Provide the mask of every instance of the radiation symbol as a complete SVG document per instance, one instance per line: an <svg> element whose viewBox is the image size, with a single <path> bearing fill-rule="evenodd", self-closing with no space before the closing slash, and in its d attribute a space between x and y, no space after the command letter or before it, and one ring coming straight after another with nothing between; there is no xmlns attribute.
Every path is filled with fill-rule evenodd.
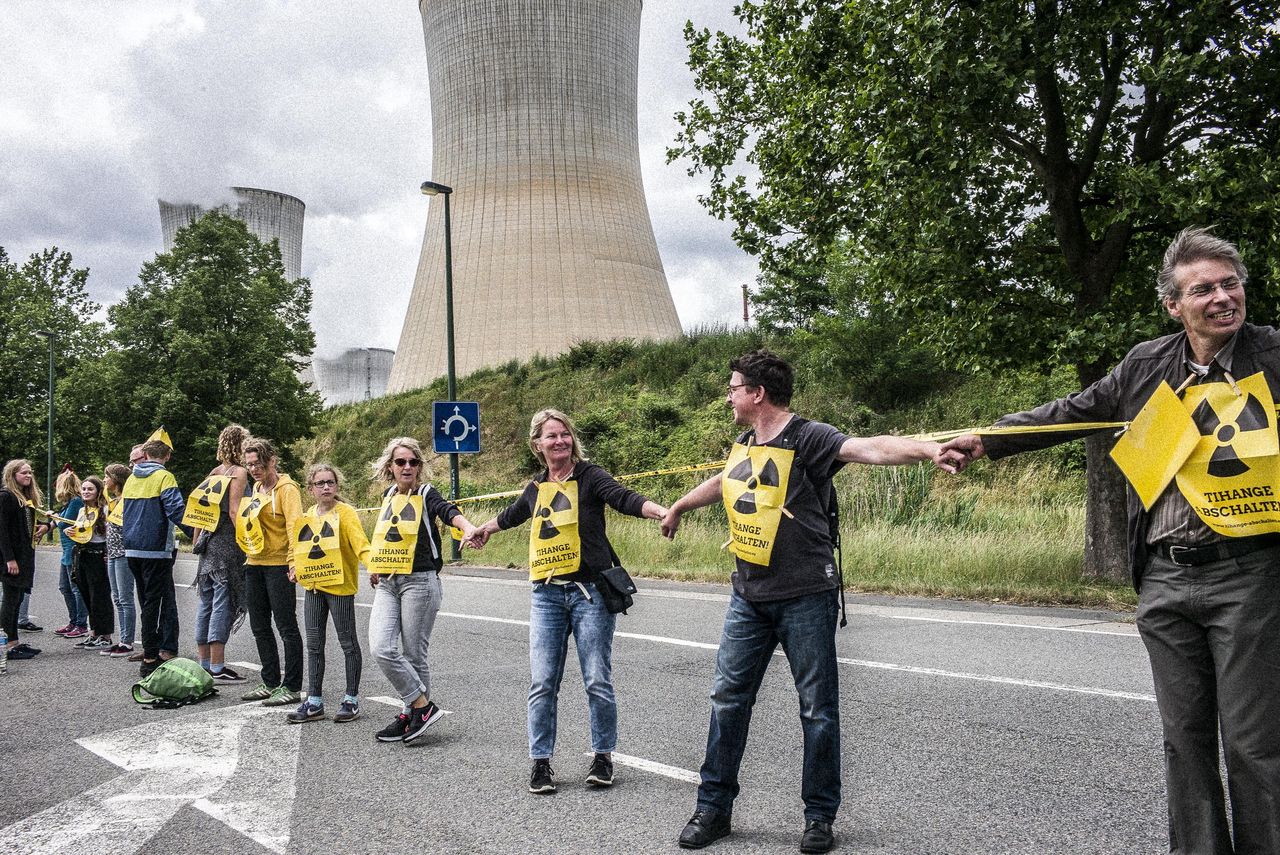
<svg viewBox="0 0 1280 855"><path fill-rule="evenodd" d="M780 486L780 480L778 467L772 458L767 459L757 474L753 468L753 458L748 457L739 462L725 477L729 480L745 483L745 489L733 503L733 510L743 514L755 514L757 510L756 492L762 487L776 488Z"/></svg>
<svg viewBox="0 0 1280 855"><path fill-rule="evenodd" d="M572 500L562 491L557 490L549 503L545 505L539 505L534 514L540 519L540 526L538 534L538 538L542 540L548 540L556 537L560 534L560 530L550 519L553 513L558 513L572 509Z"/></svg>
<svg viewBox="0 0 1280 855"><path fill-rule="evenodd" d="M333 548L332 540L336 534L333 528L328 521L324 521L318 529L313 529L310 524L303 524L298 535L299 544L311 543L311 548L307 557L312 560L319 560L325 558L327 554L326 548Z"/></svg>
<svg viewBox="0 0 1280 855"><path fill-rule="evenodd" d="M225 479L209 477L202 482L197 489L200 494L198 504L203 507L207 507L220 501L220 497L223 492L224 484ZM211 496L216 497L211 504L210 499Z"/></svg>
<svg viewBox="0 0 1280 855"><path fill-rule="evenodd" d="M1202 400L1192 413L1192 418L1203 437L1212 437L1219 444L1210 457L1207 472L1212 476L1224 478L1237 476L1250 470L1249 466L1242 460L1235 447L1237 441L1247 441L1251 432L1269 429L1267 407L1251 392L1247 397L1245 405L1233 419L1221 417L1213 407L1208 399Z"/></svg>
<svg viewBox="0 0 1280 855"><path fill-rule="evenodd" d="M380 522L390 522L384 538L387 543L398 543L404 540L400 530L400 523L417 523L419 519L418 514L409 497L395 496L383 511Z"/></svg>
<svg viewBox="0 0 1280 855"><path fill-rule="evenodd" d="M249 532L253 531L256 520L256 512L261 507L262 503L260 499L254 498L243 507L240 513L241 517L244 521L243 527L244 531Z"/></svg>

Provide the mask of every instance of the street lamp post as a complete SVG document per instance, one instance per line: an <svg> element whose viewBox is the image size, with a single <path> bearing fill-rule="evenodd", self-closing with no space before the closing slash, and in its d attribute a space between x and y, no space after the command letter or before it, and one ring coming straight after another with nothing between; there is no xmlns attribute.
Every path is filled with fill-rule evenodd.
<svg viewBox="0 0 1280 855"><path fill-rule="evenodd" d="M55 387L55 358L54 349L55 335L52 331L44 330L35 330L34 335L46 339L48 346L48 412L47 435L47 459L46 500L52 507L54 459L54 438L53 433L55 413L54 393Z"/></svg>
<svg viewBox="0 0 1280 855"><path fill-rule="evenodd" d="M421 186L421 191L424 195L433 196L442 195L444 200L445 293L446 307L447 385L448 400L453 401L457 399L456 390L454 317L452 271L451 240L450 198L453 191L452 187L432 181L424 181ZM459 497L459 454L450 452L451 499L456 501ZM452 559L456 561L461 557L457 541L452 541Z"/></svg>

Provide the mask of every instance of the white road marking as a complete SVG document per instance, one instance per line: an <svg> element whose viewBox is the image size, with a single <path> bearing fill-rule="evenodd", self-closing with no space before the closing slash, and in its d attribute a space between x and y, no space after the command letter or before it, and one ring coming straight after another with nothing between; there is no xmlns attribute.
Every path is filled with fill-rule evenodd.
<svg viewBox="0 0 1280 855"><path fill-rule="evenodd" d="M612 758L615 764L625 766L671 778L676 780L694 784L700 784L700 775L696 772L646 759L614 752ZM595 756L588 752L585 756Z"/></svg>
<svg viewBox="0 0 1280 855"><path fill-rule="evenodd" d="M225 663L237 668L242 668L254 671L261 671L261 665L255 663L244 661L237 661L235 662Z"/></svg>
<svg viewBox="0 0 1280 855"><path fill-rule="evenodd" d="M870 669L894 671L918 675L968 680L1093 695L1121 699L1154 702L1155 696L1147 694L1016 678L979 674L838 657L837 663ZM670 637L622 632L615 632L615 637L625 638L669 645L717 651L719 645ZM438 615L460 619L528 626L528 621L440 611ZM777 650L774 656L784 656L783 651Z"/></svg>
<svg viewBox="0 0 1280 855"><path fill-rule="evenodd" d="M8 851L20 855L57 855L69 850L110 853L137 853L186 804L192 805L274 852L284 853L289 841L290 818L296 791L296 765L300 729L276 726L274 711L251 704L180 717L162 724L153 721L131 728L76 740L80 745L125 770L122 775L0 830L0 838L13 843Z"/></svg>
<svg viewBox="0 0 1280 855"><path fill-rule="evenodd" d="M403 709L404 705L400 699L388 696L368 696L366 700L393 707ZM442 715L453 715L454 711L442 709L441 711Z"/></svg>
<svg viewBox="0 0 1280 855"><path fill-rule="evenodd" d="M885 614L881 616L891 619L965 625L992 626L1043 631L1055 631L1117 636L1139 639L1136 627L1130 631L1094 629L1090 626L1111 625L1104 622L1092 622L1085 624L1050 625L965 619L961 618L943 618L896 614Z"/></svg>

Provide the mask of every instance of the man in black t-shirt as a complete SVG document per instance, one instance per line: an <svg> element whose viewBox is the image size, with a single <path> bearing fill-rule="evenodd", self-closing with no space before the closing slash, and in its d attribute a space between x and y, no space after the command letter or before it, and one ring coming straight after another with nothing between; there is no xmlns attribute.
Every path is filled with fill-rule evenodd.
<svg viewBox="0 0 1280 855"><path fill-rule="evenodd" d="M683 512L724 501L737 568L718 652L707 746L695 812L678 839L683 848L698 849L730 833L732 804L739 790L738 775L754 700L776 646L782 644L799 694L804 742L802 789L806 822L800 845L801 852L826 852L835 844L831 828L840 804L840 748L838 678L834 635L840 610L841 579L835 564L832 526L832 477L847 463L891 465L931 461L950 473L966 460L960 452L943 452L938 444L891 436L851 438L829 425L800 418L788 410L794 381L790 365L765 349L731 361L727 400L737 424L748 429L736 441L724 470L673 503L662 523L663 534L673 538Z"/></svg>

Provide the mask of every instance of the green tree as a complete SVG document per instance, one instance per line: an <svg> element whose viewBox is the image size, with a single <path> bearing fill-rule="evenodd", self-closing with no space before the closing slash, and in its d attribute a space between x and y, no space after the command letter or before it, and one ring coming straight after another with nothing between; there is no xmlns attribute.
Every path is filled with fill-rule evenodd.
<svg viewBox="0 0 1280 855"><path fill-rule="evenodd" d="M264 244L238 219L213 211L178 233L172 250L143 265L138 282L109 310L114 348L94 367L114 405L105 428L121 449L146 438L161 423L176 444L171 466L185 490L191 488L213 465L218 432L233 421L275 442L287 456L288 444L310 434L320 405L318 397L297 376L315 345L309 320L311 288L307 279L286 280L277 244Z"/></svg>
<svg viewBox="0 0 1280 855"><path fill-rule="evenodd" d="M4 306L0 330L0 417L0 448L5 458L22 456L32 459L43 483L47 452L48 378L49 342L35 331L52 332L55 361L55 465L69 462L79 468L89 465L92 455L81 439L85 421L81 412L58 405L81 363L101 351L105 325L92 319L102 308L87 296L88 269L74 269L71 255L54 247L32 254L22 266L15 265L0 247L0 306Z"/></svg>
<svg viewBox="0 0 1280 855"><path fill-rule="evenodd" d="M1274 192L1280 173L1280 117L1274 93L1280 77L1276 2L1087 2L963 3L911 0L743 0L736 9L747 31L741 38L686 28L697 86L705 96L677 117L682 128L668 156L690 158L692 172L710 175L709 210L734 219L738 244L761 255L763 269L788 274L820 261L837 245L860 272L827 291L821 311L836 314L846 303L878 304L908 321L953 361L990 368L1073 365L1082 384L1096 380L1133 342L1171 328L1155 306L1152 271L1172 234L1190 223L1212 223L1240 245L1254 276L1249 301L1254 317L1273 316L1277 297L1267 286L1280 274L1280 206ZM1117 510L1122 490L1100 440L1089 442L1091 501L1086 573L1122 576L1124 524ZM787 302L785 287L770 298Z"/></svg>

